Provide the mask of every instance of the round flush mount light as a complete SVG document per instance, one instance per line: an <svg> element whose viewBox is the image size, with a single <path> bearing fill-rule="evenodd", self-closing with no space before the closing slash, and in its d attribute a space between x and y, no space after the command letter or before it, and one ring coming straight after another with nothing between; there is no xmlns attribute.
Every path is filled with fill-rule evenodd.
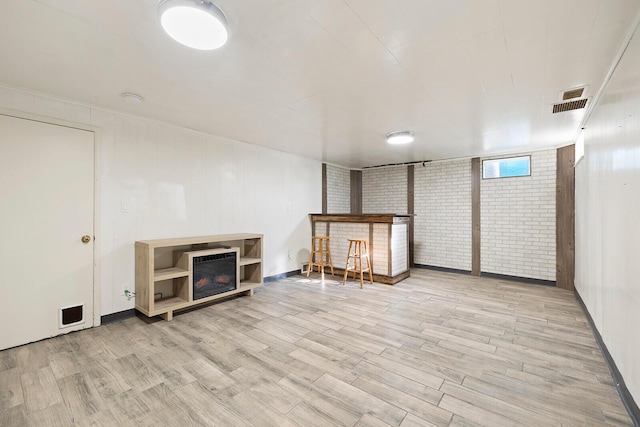
<svg viewBox="0 0 640 427"><path fill-rule="evenodd" d="M165 32L176 41L186 46L200 50L211 50L219 48L225 44L228 37L226 16L215 4L206 0L161 0L158 7L158 12L161 25Z"/></svg>
<svg viewBox="0 0 640 427"><path fill-rule="evenodd" d="M392 132L387 135L387 143L395 145L405 144L413 142L414 138L414 133L410 131L402 131L398 132Z"/></svg>

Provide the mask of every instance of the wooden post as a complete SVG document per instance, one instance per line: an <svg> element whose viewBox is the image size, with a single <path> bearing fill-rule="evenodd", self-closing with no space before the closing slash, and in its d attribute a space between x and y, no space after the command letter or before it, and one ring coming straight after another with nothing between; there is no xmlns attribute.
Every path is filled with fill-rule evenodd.
<svg viewBox="0 0 640 427"><path fill-rule="evenodd" d="M556 183L556 286L563 289L574 291L575 259L575 176L574 172L575 154L575 145L570 145L557 149Z"/></svg>
<svg viewBox="0 0 640 427"><path fill-rule="evenodd" d="M481 167L480 158L472 158L471 161L472 185L471 194L472 192L472 276L481 276L481 200L480 195L481 173Z"/></svg>

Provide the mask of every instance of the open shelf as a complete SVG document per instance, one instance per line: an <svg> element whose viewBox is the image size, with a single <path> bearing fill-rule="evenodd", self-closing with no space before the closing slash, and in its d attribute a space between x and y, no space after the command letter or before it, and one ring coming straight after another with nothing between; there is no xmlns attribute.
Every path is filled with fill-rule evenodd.
<svg viewBox="0 0 640 427"><path fill-rule="evenodd" d="M226 235L140 241L135 242L136 300L136 309L149 317L160 315L167 320L171 320L175 311L238 294L252 295L255 288L262 286L263 282L262 270L263 254L263 235L246 233ZM210 254L221 252L221 249L235 249L238 269L237 280L235 289L208 296L203 298L194 299L192 262L190 257L199 252ZM164 298L156 300L155 295L163 292Z"/></svg>
<svg viewBox="0 0 640 427"><path fill-rule="evenodd" d="M260 258L255 258L241 257L239 264L241 266L260 263L262 262L262 259Z"/></svg>
<svg viewBox="0 0 640 427"><path fill-rule="evenodd" d="M262 283L245 281L242 281L239 286L239 289L243 290L247 290L256 288L257 287L262 286Z"/></svg>
<svg viewBox="0 0 640 427"><path fill-rule="evenodd" d="M152 311L159 312L170 310L175 310L184 307L188 302L188 301L178 297L169 297L171 298L166 298L154 301L154 310Z"/></svg>
<svg viewBox="0 0 640 427"><path fill-rule="evenodd" d="M154 281L156 282L182 277L187 277L190 271L175 267L170 268L160 269L154 271Z"/></svg>

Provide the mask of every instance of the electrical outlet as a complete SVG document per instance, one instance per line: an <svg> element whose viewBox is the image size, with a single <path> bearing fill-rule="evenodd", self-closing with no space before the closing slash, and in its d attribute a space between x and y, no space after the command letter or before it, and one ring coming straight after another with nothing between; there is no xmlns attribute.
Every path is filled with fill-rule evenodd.
<svg viewBox="0 0 640 427"><path fill-rule="evenodd" d="M289 249L287 253L288 260L292 260L291 252Z"/></svg>
<svg viewBox="0 0 640 427"><path fill-rule="evenodd" d="M123 282L122 295L126 296L130 293L131 289L130 288L130 284L129 282L125 282L124 284Z"/></svg>

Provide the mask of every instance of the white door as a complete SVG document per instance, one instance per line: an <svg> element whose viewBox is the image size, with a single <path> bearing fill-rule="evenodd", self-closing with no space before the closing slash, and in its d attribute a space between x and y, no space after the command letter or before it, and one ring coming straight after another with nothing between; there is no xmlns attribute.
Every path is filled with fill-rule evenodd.
<svg viewBox="0 0 640 427"><path fill-rule="evenodd" d="M0 350L93 326L94 260L94 132L0 114Z"/></svg>

